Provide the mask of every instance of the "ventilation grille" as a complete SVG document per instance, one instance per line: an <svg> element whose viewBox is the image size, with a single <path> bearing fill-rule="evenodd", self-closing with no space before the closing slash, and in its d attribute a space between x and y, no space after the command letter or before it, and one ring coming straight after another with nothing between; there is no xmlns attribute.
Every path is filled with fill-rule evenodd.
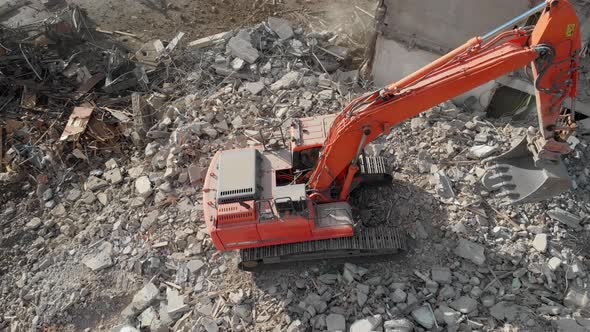
<svg viewBox="0 0 590 332"><path fill-rule="evenodd" d="M230 190L221 192L218 198L218 203L223 204L237 202L247 200L255 200L254 189L252 188L243 188L245 189Z"/></svg>
<svg viewBox="0 0 590 332"><path fill-rule="evenodd" d="M241 222L251 222L256 221L255 200L250 200L239 203L232 203L219 205L218 210L217 221L217 225L219 226L238 223Z"/></svg>

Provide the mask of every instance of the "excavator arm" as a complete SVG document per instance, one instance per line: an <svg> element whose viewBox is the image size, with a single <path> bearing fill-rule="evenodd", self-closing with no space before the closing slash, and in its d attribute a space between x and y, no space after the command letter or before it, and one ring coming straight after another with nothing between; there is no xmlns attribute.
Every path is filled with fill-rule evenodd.
<svg viewBox="0 0 590 332"><path fill-rule="evenodd" d="M473 38L465 44L407 77L382 89L357 98L336 117L326 139L317 163L309 178L308 187L312 199L322 202L347 200L353 180L359 169L357 163L360 154L365 146L400 123L441 103L518 69L531 64L536 93L539 129L535 135L530 135L526 145L535 161L533 167L543 167L544 163L555 163L570 150L566 140L575 128L571 111L563 106L566 101L576 96L579 54L581 47L579 23L575 10L568 0L548 0L525 14L542 11L535 28L526 27L500 33L495 31L482 37ZM505 188L514 195L512 177L502 163L503 173L490 177L493 188ZM338 197L331 197L335 187L340 191ZM537 190L537 186L528 190Z"/></svg>

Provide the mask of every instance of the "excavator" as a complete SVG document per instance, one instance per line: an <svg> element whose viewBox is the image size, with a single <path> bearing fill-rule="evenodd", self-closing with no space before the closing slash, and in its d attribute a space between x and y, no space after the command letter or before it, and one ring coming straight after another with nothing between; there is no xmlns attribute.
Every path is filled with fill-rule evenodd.
<svg viewBox="0 0 590 332"><path fill-rule="evenodd" d="M338 114L294 119L287 130L290 136L284 146L269 148L266 144L240 149L218 151L212 159L203 183L203 204L205 221L213 243L219 251L240 250L240 269L253 270L268 264L308 260L393 254L406 248L405 236L398 229L382 227L359 227L350 203L351 191L359 187L393 179L383 158L365 155L364 147L402 122L454 97L469 91L487 82L529 65L535 89L539 129L530 128L526 136L514 148L492 160L482 180L484 186L510 204L540 201L570 190L571 181L561 158L572 150L566 141L576 128L572 99L576 98L581 41L579 20L570 0L548 0L482 36L477 37L399 81L357 98ZM520 27L515 25L536 14L538 18L536 25Z"/></svg>

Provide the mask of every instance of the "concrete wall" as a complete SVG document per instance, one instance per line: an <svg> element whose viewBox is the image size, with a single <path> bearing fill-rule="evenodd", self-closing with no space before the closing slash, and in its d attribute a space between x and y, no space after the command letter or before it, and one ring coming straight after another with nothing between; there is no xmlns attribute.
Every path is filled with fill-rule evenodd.
<svg viewBox="0 0 590 332"><path fill-rule="evenodd" d="M524 12L541 1L538 0L428 0L383 0L387 7L384 19L378 29L380 34L377 39L372 70L373 78L376 85L383 86L400 79L429 63L443 54L459 46L472 37L482 35L512 18ZM507 76L488 83L452 100L461 107L468 98L476 103L468 105L473 110L485 110L489 104L497 87L501 84L529 93L534 91L533 86L528 82L511 78ZM578 11L584 42L590 38L590 21L587 14L589 9L580 7ZM576 110L590 116L590 102L577 100ZM580 89L590 89L590 81L580 83ZM583 66L590 61L582 61Z"/></svg>
<svg viewBox="0 0 590 332"><path fill-rule="evenodd" d="M512 18L524 12L540 1L517 0L390 0L384 0L387 10L381 31L386 39L407 40L414 37L420 46L445 53L450 49L455 48L474 36L482 35Z"/></svg>
<svg viewBox="0 0 590 332"><path fill-rule="evenodd" d="M376 50L373 66L373 77L374 81L377 86L384 86L396 81L414 72L425 65L441 56L438 54L417 48L409 49L402 43L379 36L377 39ZM467 93L461 96L454 98L453 102L458 105L463 105L467 98L474 96L476 103L470 106L471 109L477 111L483 111L488 105L491 98L493 89L496 85L495 82L490 82Z"/></svg>

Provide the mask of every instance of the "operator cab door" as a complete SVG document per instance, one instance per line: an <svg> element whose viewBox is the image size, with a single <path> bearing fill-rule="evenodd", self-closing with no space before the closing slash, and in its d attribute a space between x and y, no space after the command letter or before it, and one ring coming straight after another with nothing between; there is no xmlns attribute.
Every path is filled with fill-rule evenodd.
<svg viewBox="0 0 590 332"><path fill-rule="evenodd" d="M284 243L305 241L311 239L311 227L307 212L307 202L294 202L288 198L283 199L279 198L275 200L262 200L257 202L257 206L259 219L258 226L258 232L262 241L272 243Z"/></svg>

